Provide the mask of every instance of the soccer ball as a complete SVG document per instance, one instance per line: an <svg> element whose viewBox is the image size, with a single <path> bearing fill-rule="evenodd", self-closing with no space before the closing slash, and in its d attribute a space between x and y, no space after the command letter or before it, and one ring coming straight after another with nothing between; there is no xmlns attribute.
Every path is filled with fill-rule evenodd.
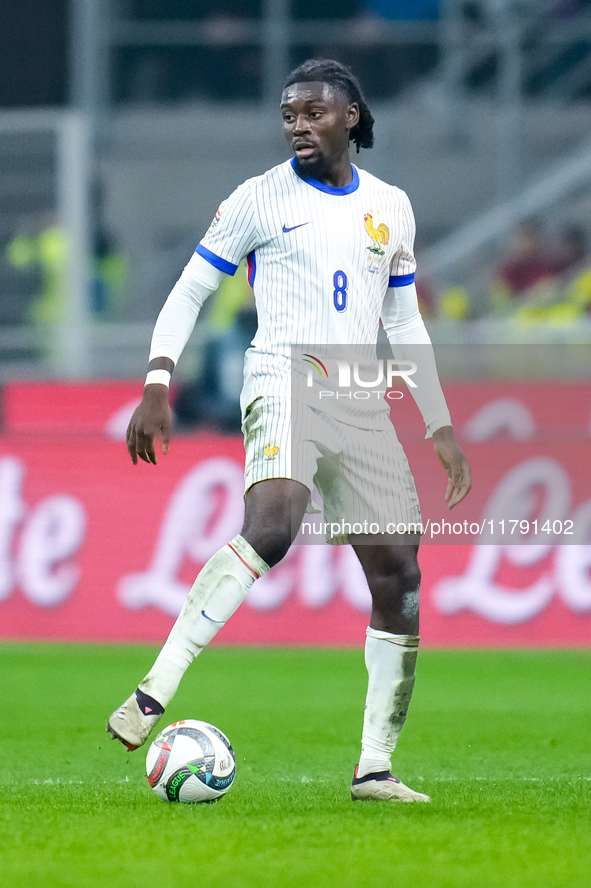
<svg viewBox="0 0 591 888"><path fill-rule="evenodd" d="M154 791L163 801L187 803L213 802L225 794L233 783L236 771L235 756L229 740L219 729L208 723L196 720L184 720L172 724L161 731L149 748L146 760L147 780Z"/></svg>

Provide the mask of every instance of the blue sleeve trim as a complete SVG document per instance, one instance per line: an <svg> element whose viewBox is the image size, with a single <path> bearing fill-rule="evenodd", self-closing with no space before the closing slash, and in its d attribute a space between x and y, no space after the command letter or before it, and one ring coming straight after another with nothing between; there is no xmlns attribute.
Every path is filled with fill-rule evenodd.
<svg viewBox="0 0 591 888"><path fill-rule="evenodd" d="M196 248L195 252L201 256L216 268L226 274L232 276L237 272L238 265L230 262L218 256L200 243Z"/></svg>
<svg viewBox="0 0 591 888"><path fill-rule="evenodd" d="M388 287L400 287L409 285L415 281L415 273L404 275L390 275Z"/></svg>

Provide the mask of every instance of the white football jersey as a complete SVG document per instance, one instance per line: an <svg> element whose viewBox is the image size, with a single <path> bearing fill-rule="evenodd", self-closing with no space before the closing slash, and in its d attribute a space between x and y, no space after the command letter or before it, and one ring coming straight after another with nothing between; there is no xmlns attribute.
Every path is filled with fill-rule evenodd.
<svg viewBox="0 0 591 888"><path fill-rule="evenodd" d="M221 271L233 275L242 259L247 259L250 282L254 290L259 322L257 333L246 355L242 409L260 395L285 397L290 377L292 344L376 344L380 315L388 287L400 287L413 283L415 270L414 245L415 223L409 199L403 191L352 165L353 181L341 189L297 176L294 158L257 177L247 180L220 206L208 231L198 246L196 252ZM367 406L350 404L349 411L367 413ZM378 410L388 412L388 405L382 401Z"/></svg>

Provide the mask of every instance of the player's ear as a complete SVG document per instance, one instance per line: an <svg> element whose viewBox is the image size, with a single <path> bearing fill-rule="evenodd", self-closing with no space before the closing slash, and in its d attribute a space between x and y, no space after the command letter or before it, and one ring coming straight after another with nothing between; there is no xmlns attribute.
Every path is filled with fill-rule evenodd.
<svg viewBox="0 0 591 888"><path fill-rule="evenodd" d="M352 103L347 107L346 118L347 122L346 125L348 130L350 130L359 122L360 114L359 107L357 103Z"/></svg>

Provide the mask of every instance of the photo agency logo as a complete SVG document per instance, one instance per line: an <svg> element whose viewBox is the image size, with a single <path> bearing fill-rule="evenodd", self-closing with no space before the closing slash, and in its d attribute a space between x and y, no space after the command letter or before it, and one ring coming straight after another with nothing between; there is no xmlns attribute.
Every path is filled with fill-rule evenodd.
<svg viewBox="0 0 591 888"><path fill-rule="evenodd" d="M402 379L410 389L417 388L417 384L412 378L418 368L416 362L408 360L397 360L391 357L385 358L378 357L348 360L342 357L326 356L319 357L310 353L303 353L302 358L306 366L306 388L315 389L318 400L364 400L377 399L400 400L405 393L392 387Z"/></svg>

